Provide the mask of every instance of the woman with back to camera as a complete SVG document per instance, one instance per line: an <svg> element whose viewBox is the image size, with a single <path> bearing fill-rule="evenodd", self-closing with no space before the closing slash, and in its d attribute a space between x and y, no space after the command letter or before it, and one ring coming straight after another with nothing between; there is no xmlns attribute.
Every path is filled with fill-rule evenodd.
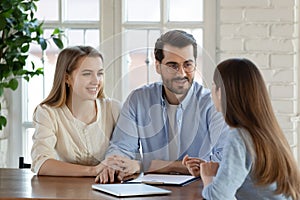
<svg viewBox="0 0 300 200"><path fill-rule="evenodd" d="M213 162L204 162L197 158L193 158L186 156L182 163L187 166L191 174L201 176L204 186L202 193L204 198L216 200L220 199L224 200L237 198L242 200L265 199L272 199L276 200L287 199L300 200L300 177L298 168L287 141L275 117L264 81L257 67L250 61L246 59L229 59L219 63L214 73L212 90L213 100L218 111L222 112L228 125L232 128L230 133L228 134L227 143L224 148L223 158L220 164Z"/></svg>
<svg viewBox="0 0 300 200"><path fill-rule="evenodd" d="M33 121L35 125L35 131L33 137L33 144L31 153L32 159L32 171L38 173L38 175L67 176L96 176L103 168L103 164L99 164L103 159L119 114L121 105L116 101L105 97L103 84L104 78L103 58L101 53L95 49L89 46L74 46L62 50L58 56L54 78L53 85L48 97L37 106L33 117Z"/></svg>

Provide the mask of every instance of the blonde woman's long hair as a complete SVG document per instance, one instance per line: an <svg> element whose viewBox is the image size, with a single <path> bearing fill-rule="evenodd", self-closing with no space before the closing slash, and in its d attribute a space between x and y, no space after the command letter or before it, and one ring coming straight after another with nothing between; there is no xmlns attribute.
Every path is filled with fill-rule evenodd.
<svg viewBox="0 0 300 200"><path fill-rule="evenodd" d="M66 102L69 97L69 89L65 80L66 74L70 74L75 70L80 59L84 57L100 57L103 62L103 57L101 53L93 47L87 46L75 46L66 48L60 52L57 60L52 89L51 90L47 98L40 103L40 106L44 104L55 107L60 107L66 104ZM97 97L100 98L105 98L104 89L103 83L101 87Z"/></svg>
<svg viewBox="0 0 300 200"><path fill-rule="evenodd" d="M263 79L257 67L250 61L246 59L229 59L218 64L214 74L214 81L216 85L216 89L221 89L221 97L222 111L225 117L227 124L232 127L244 129L249 133L253 143L253 151L255 155L251 155L254 159L251 174L257 185L264 186L276 182L277 186L275 193L278 194L282 193L287 196L291 196L295 200L300 200L300 176L299 169L291 151L289 144L282 131L274 114L266 87ZM246 140L245 142L249 144Z"/></svg>

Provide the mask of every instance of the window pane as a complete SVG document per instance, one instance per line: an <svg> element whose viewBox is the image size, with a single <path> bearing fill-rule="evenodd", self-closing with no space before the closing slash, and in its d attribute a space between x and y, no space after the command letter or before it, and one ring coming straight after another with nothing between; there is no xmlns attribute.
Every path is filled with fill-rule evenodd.
<svg viewBox="0 0 300 200"><path fill-rule="evenodd" d="M97 30L95 29L68 29L70 30L66 30L65 33L67 36L67 40L68 46L81 45L89 45L94 47L97 48L99 47L99 41L100 35L98 28Z"/></svg>
<svg viewBox="0 0 300 200"><path fill-rule="evenodd" d="M25 137L23 145L24 151L23 149L24 153L23 151L24 157L24 162L27 163L32 163L31 154L30 154L33 143L32 138L35 129L33 128L27 128L25 132Z"/></svg>
<svg viewBox="0 0 300 200"><path fill-rule="evenodd" d="M192 34L194 37L196 39L198 48L197 49L197 66L195 74L195 81L200 82L198 83L203 83L202 71L203 61L203 54L207 53L206 52L204 48L203 50L203 30L201 29L187 29L183 31L185 31Z"/></svg>
<svg viewBox="0 0 300 200"><path fill-rule="evenodd" d="M169 20L172 21L203 21L203 0L189 0L187 4L187 1L185 0L170 0Z"/></svg>
<svg viewBox="0 0 300 200"><path fill-rule="evenodd" d="M35 108L49 93L52 87L56 61L58 52L50 51L45 54L44 58L45 62L44 67L44 75L35 76L31 78L29 82L25 81L24 82L28 89L27 92L27 96L25 100L27 104L27 115L25 121L32 121L32 118L33 112ZM29 60L34 62L36 67L42 67L43 65L41 61L41 58L36 54L37 55L32 54ZM31 65L29 61L29 67L31 67Z"/></svg>
<svg viewBox="0 0 300 200"><path fill-rule="evenodd" d="M42 53L41 49L39 45L31 45L30 50L30 56L27 62L27 69L32 69L31 62L34 62L36 68L44 67L44 75L35 76L28 81L30 82L24 81L23 82L25 86L24 88L28 88L26 95L24 97L27 104L27 109L26 113L27 113L25 121L32 121L32 115L35 108L49 93L52 86L53 78L57 56L60 50L56 46L52 40L48 43L48 47L44 54L44 65L42 62ZM45 38L49 38L53 30L47 28L44 32Z"/></svg>
<svg viewBox="0 0 300 200"><path fill-rule="evenodd" d="M0 168L5 168L9 167L7 165L8 158L9 156L8 151L8 147L9 139L3 139L1 140L0 141Z"/></svg>
<svg viewBox="0 0 300 200"><path fill-rule="evenodd" d="M188 32L189 32L193 35L196 40L199 47L202 48L203 46L203 29L194 29L190 30L185 30Z"/></svg>
<svg viewBox="0 0 300 200"><path fill-rule="evenodd" d="M197 42L198 46L197 64L197 68L195 74L195 81L200 82L198 83L203 83L202 70L203 63L204 57L203 55L207 53L203 47L203 29L192 29L191 32L195 38Z"/></svg>
<svg viewBox="0 0 300 200"><path fill-rule="evenodd" d="M126 18L125 16L126 21L159 21L160 19L160 0L126 0L125 5L126 3Z"/></svg>
<svg viewBox="0 0 300 200"><path fill-rule="evenodd" d="M38 9L37 10L36 16L39 20L52 21L58 21L59 19L59 7L58 0L50 0L52 1L46 0L40 0L36 2L36 4Z"/></svg>
<svg viewBox="0 0 300 200"><path fill-rule="evenodd" d="M81 45L85 44L84 43L84 32L83 30L79 30L73 29L71 30L67 30L66 33L68 40L68 46Z"/></svg>
<svg viewBox="0 0 300 200"><path fill-rule="evenodd" d="M44 86L45 84L44 91L44 98L46 98L50 92L51 89L53 85L53 81L55 70L56 63L59 51L58 50L56 51L51 51L47 52L44 59L45 59L44 70Z"/></svg>
<svg viewBox="0 0 300 200"><path fill-rule="evenodd" d="M35 76L30 79L29 82L25 81L26 80L23 81L25 85L27 85L28 90L27 91L27 98L25 95L25 102L27 102L27 107L26 117L25 121L32 121L32 118L33 112L35 108L43 99L43 76L41 75L37 76ZM39 59L39 55L31 55L29 58L30 62L28 62L28 69L32 68L31 67L31 61L34 62L36 67L42 67L42 63L40 57Z"/></svg>
<svg viewBox="0 0 300 200"><path fill-rule="evenodd" d="M86 30L85 35L85 45L89 45L94 47L97 48L99 47L99 42L100 34L98 28L96 31L96 29L94 30Z"/></svg>
<svg viewBox="0 0 300 200"><path fill-rule="evenodd" d="M98 21L100 16L99 11L100 10L99 3L101 1L97 0L67 0L66 3L67 4L66 7L67 8L66 15L66 20L70 20L70 21L74 20L83 21Z"/></svg>
<svg viewBox="0 0 300 200"><path fill-rule="evenodd" d="M125 52L127 52L124 57L126 65L126 69L128 70L123 78L123 82L129 86L127 91L131 91L136 88L149 83L160 80L160 75L159 77L155 70L154 60L155 62L154 55L154 46L157 39L160 35L160 30L132 30L125 33Z"/></svg>
<svg viewBox="0 0 300 200"><path fill-rule="evenodd" d="M26 121L32 122L32 118L33 112L37 105L41 103L44 98L48 95L51 89L53 82L53 78L57 56L57 54L53 54L53 52L52 51L50 55L45 56L45 60L44 75L35 76L30 79L29 82L25 81L24 82L25 86L27 83L27 98L24 103L27 103L27 109L25 122ZM35 63L42 62L36 59L40 59L34 56L33 56L30 57L34 57Z"/></svg>

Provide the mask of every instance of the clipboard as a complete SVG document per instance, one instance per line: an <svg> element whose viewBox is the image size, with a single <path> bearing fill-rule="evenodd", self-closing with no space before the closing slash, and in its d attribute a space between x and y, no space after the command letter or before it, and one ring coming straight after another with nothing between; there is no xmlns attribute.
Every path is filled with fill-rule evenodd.
<svg viewBox="0 0 300 200"><path fill-rule="evenodd" d="M142 183L152 185L167 185L180 186L184 186L201 178L190 175L186 175L162 174L147 174L138 177L135 179L124 182L125 183Z"/></svg>

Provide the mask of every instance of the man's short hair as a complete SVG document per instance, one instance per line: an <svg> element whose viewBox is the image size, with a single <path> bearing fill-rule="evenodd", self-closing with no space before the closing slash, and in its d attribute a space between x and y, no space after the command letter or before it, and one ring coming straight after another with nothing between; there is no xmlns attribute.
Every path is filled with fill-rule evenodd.
<svg viewBox="0 0 300 200"><path fill-rule="evenodd" d="M164 34L162 34L160 38L158 38L155 44L154 55L155 53L155 59L161 63L164 57L163 50L164 45L167 44L177 47L181 48L185 47L189 45L192 45L193 47L194 57L196 61L197 55L197 43L193 35L181 30L172 30L170 31L169 31Z"/></svg>

